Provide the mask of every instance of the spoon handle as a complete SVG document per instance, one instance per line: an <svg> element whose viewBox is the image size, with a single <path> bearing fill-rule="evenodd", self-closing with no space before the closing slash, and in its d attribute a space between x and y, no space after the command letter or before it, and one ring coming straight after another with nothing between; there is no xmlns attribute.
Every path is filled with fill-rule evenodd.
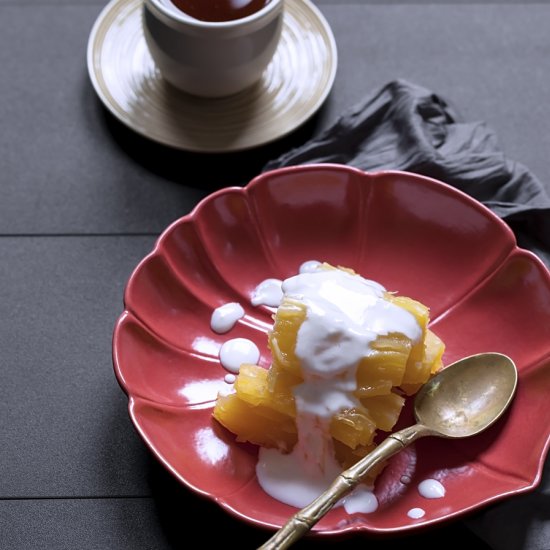
<svg viewBox="0 0 550 550"><path fill-rule="evenodd" d="M344 496L354 488L364 477L373 466L397 453L419 436L419 432L411 433L413 426L389 436L371 452L351 467L340 474L326 491L305 507L292 516L268 541L257 550L280 550L285 549L302 537L307 532ZM407 432L407 436L401 438L402 432Z"/></svg>

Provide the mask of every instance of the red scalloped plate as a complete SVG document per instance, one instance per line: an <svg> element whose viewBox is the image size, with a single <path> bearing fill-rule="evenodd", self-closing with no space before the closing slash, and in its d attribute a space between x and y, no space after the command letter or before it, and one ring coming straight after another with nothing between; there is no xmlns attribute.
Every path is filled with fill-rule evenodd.
<svg viewBox="0 0 550 550"><path fill-rule="evenodd" d="M280 169L260 175L243 188L225 188L204 199L192 212L173 223L159 238L153 251L137 266L126 287L125 308L114 330L113 357L116 375L129 400L130 416L145 442L165 466L189 488L212 499L238 517L261 526L280 527L295 510L273 499L261 490L255 478L256 447L240 444L211 418L214 401L227 373L218 362L218 349L228 338L243 337L253 340L261 350L260 365L270 365L266 334L271 322L271 310L250 305L251 293L261 280L272 277L283 279L296 273L302 262L313 259L349 267L389 289L422 301L431 308L431 328L446 342L445 364L478 352L493 351L510 355L519 369L518 391L509 412L491 429L470 439L453 441L426 438L393 458L374 488L380 506L374 513L348 515L342 507L332 510L314 529L317 533L330 534L358 531L381 534L412 531L453 518L504 498L533 489L539 483L550 436L550 273L532 253L518 248L513 233L501 220L474 199L441 182L410 173L393 171L367 173L341 165L311 165ZM229 334L219 335L210 330L210 316L216 307L235 300L241 303L247 313ZM416 490L417 483L426 477L440 480L447 489L444 499L424 499ZM406 513L416 506L426 510L424 518L410 519ZM404 410L403 424L413 422L410 410Z"/></svg>

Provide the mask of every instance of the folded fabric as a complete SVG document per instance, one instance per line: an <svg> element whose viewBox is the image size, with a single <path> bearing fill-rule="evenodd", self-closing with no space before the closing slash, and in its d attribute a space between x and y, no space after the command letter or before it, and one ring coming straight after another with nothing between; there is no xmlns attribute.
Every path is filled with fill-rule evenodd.
<svg viewBox="0 0 550 550"><path fill-rule="evenodd" d="M498 146L495 133L483 122L462 122L445 99L425 88L403 80L397 80L389 83L341 116L337 122L318 137L268 163L265 170L292 165L325 162L347 164L368 171L387 169L407 170L439 179L461 190L480 201L508 223L514 231L520 245L533 251L550 266L550 198L539 180L523 165L507 158Z"/></svg>

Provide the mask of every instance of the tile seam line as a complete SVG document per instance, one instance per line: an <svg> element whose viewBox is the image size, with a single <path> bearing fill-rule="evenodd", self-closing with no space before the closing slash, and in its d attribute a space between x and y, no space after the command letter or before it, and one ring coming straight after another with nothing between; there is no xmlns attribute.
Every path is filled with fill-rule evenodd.
<svg viewBox="0 0 550 550"><path fill-rule="evenodd" d="M61 2L63 1L57 2L55 0L48 2L40 2L36 1L20 2L15 1L7 2L3 2L0 0L0 7L8 6L13 7L64 7L95 6L102 6L106 4L96 1L75 1Z"/></svg>
<svg viewBox="0 0 550 550"><path fill-rule="evenodd" d="M43 237L50 238L59 237L63 238L68 237L74 237L78 238L87 237L142 237L158 237L162 231L156 232L130 232L126 233L110 232L87 233L83 232L81 233L77 232L73 233L0 233L0 238L35 238Z"/></svg>
<svg viewBox="0 0 550 550"><path fill-rule="evenodd" d="M50 500L103 500L130 499L134 500L143 499L151 499L156 498L152 495L119 495L93 496L78 496L10 496L0 497L0 501L31 501L35 500L39 501Z"/></svg>

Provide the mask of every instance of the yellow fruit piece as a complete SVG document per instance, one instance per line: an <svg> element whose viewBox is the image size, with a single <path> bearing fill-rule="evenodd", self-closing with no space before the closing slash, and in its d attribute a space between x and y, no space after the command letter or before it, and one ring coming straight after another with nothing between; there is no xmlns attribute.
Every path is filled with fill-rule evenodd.
<svg viewBox="0 0 550 550"><path fill-rule="evenodd" d="M268 372L267 379L269 391L276 395L281 394L284 396L291 394L291 388L296 385L302 382L303 380L301 376L297 376L293 371L282 368L278 363L273 362Z"/></svg>
<svg viewBox="0 0 550 550"><path fill-rule="evenodd" d="M268 336L268 344L272 354L274 364L293 375L301 380L300 362L295 354L296 341L299 328L306 316L306 309L304 305L293 300L285 299L278 309L275 318L275 322L272 330Z"/></svg>
<svg viewBox="0 0 550 550"><path fill-rule="evenodd" d="M424 342L425 349L421 368L417 371L422 375L419 382L415 383L404 383L400 385L400 389L407 395L414 395L426 381L434 374L443 368L442 356L445 350L445 346L442 340L429 329L426 329L426 334Z"/></svg>
<svg viewBox="0 0 550 550"><path fill-rule="evenodd" d="M429 365L431 374L434 374L443 368L443 363L442 358L445 348L443 341L434 333L429 329L427 329L425 339L425 353L424 362Z"/></svg>
<svg viewBox="0 0 550 550"><path fill-rule="evenodd" d="M419 341L412 346L407 363L402 382L404 384L424 383L429 378L430 368L426 369L424 361L425 350L424 341L429 320L429 309L423 304L408 297L392 295L391 294L387 296L391 302L410 312L414 316L422 331L422 335Z"/></svg>
<svg viewBox="0 0 550 550"><path fill-rule="evenodd" d="M274 416L283 415L289 418L294 418L296 413L294 398L289 387L284 391L272 392L269 387L269 374L267 370L259 366L248 364L243 364L234 386L237 396L242 400L253 406L261 407L261 412L266 416Z"/></svg>
<svg viewBox="0 0 550 550"><path fill-rule="evenodd" d="M357 447L371 444L375 434L376 424L370 417L367 410L361 407L341 411L332 418L330 426L330 433L333 438L341 442L351 449L356 449Z"/></svg>
<svg viewBox="0 0 550 550"><path fill-rule="evenodd" d="M386 395L362 398L361 403L367 411L369 416L373 419L379 429L385 431L391 431L398 419L405 401L403 397L395 393L391 393Z"/></svg>
<svg viewBox="0 0 550 550"><path fill-rule="evenodd" d="M252 405L242 399L235 393L218 397L213 414L214 418L230 431L237 435L237 441L244 442L250 442L268 448L276 448L286 451L290 451L296 443L297 439L296 425L294 419L282 414L278 417L265 407Z"/></svg>
<svg viewBox="0 0 550 550"><path fill-rule="evenodd" d="M357 391L355 392L357 397L364 397L389 394L394 386L398 386L402 383L409 356L411 351L412 343L408 338L400 334L393 334L386 336L379 337L371 345L372 351L360 361L357 370Z"/></svg>

